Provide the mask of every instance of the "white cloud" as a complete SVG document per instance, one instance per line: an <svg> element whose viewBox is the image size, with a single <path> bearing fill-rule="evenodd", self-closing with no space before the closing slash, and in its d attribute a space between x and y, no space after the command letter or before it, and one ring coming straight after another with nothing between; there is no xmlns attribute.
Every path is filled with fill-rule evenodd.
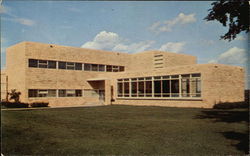
<svg viewBox="0 0 250 156"><path fill-rule="evenodd" d="M83 48L98 49L114 51L127 52L135 52L144 51L152 46L155 42L153 41L145 41L134 43L129 43L129 41L120 37L117 33L111 32L101 31L101 32L97 34L93 40L85 43L81 46Z"/></svg>
<svg viewBox="0 0 250 156"><path fill-rule="evenodd" d="M243 36L241 35L239 36L238 36L234 39L236 40L243 41L247 39Z"/></svg>
<svg viewBox="0 0 250 156"><path fill-rule="evenodd" d="M237 65L241 64L242 66L247 60L246 51L247 50L236 47L232 47L234 48L231 48L226 51L218 56L217 59L210 60L209 63L217 63L226 64Z"/></svg>
<svg viewBox="0 0 250 156"><path fill-rule="evenodd" d="M20 24L28 26L33 26L35 23L35 21L29 19L23 18L16 18L13 20Z"/></svg>
<svg viewBox="0 0 250 156"><path fill-rule="evenodd" d="M16 17L14 18L2 18L3 20L15 22L20 24L28 26L32 26L35 25L35 21L25 18L20 18Z"/></svg>
<svg viewBox="0 0 250 156"><path fill-rule="evenodd" d="M162 45L159 50L162 51L174 52L177 53L182 52L184 47L186 43L184 42L169 42L167 43Z"/></svg>
<svg viewBox="0 0 250 156"><path fill-rule="evenodd" d="M149 29L152 30L152 31L157 33L162 32L168 32L172 31L172 28L176 25L183 25L195 22L196 20L195 15L194 13L185 15L184 13L180 13L178 16L171 20L169 20L161 22L159 21L152 24Z"/></svg>
<svg viewBox="0 0 250 156"><path fill-rule="evenodd" d="M8 12L8 9L2 5L0 5L0 14L3 14Z"/></svg>
<svg viewBox="0 0 250 156"><path fill-rule="evenodd" d="M0 14L7 14L9 17L8 18L4 17L2 17L2 20L10 21L18 23L24 25L28 26L32 26L35 25L35 21L30 19L24 18L19 17L12 13L11 8L1 5L0 6Z"/></svg>

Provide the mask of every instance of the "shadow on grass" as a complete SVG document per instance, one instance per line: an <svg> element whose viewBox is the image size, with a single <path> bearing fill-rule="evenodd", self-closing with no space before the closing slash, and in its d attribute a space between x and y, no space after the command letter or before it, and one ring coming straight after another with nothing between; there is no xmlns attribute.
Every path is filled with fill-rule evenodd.
<svg viewBox="0 0 250 156"><path fill-rule="evenodd" d="M249 124L249 110L245 108L246 109L240 109L236 110L230 109L232 110L226 109L213 109L201 111L201 114L197 115L196 118L197 119L212 119L213 122L221 122L232 123L236 123L245 122L241 124ZM247 129L245 133L243 133L232 131L218 132L221 134L227 139L233 141L238 141L238 143L232 144L230 145L234 146L237 150L245 152L245 154L249 154L249 133Z"/></svg>
<svg viewBox="0 0 250 156"><path fill-rule="evenodd" d="M244 121L248 123L249 121L249 114L248 109L245 109L241 111L235 110L219 110L213 109L215 110L206 110L201 112L203 113L195 117L199 119L214 119L215 122L228 122L226 123L240 122Z"/></svg>
<svg viewBox="0 0 250 156"><path fill-rule="evenodd" d="M226 138L232 140L239 141L239 143L233 144L231 145L234 146L238 149L237 150L243 151L246 153L244 154L249 154L249 136L248 132L244 133L241 133L232 131L228 131L226 132L219 132Z"/></svg>

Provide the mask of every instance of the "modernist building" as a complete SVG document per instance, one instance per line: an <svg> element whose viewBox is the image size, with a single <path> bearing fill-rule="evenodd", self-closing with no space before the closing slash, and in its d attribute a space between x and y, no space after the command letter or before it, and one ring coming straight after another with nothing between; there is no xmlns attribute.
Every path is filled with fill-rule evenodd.
<svg viewBox="0 0 250 156"><path fill-rule="evenodd" d="M184 54L156 51L148 51L132 54L99 50L95 50L31 42L22 42L8 48L6 53L6 74L8 77L8 90L15 89L21 92L21 101L30 103L33 102L49 102L49 106L79 106L100 103L107 105L112 104L141 105L173 106L178 107L199 107L210 108L215 104L221 102L235 102L244 100L244 71L241 67L218 64L196 64L196 57Z"/></svg>

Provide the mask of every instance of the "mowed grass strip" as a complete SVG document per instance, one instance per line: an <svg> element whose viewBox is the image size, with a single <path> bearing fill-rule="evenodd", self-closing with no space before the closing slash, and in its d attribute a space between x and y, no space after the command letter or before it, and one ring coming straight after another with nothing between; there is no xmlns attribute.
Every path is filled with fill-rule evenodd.
<svg viewBox="0 0 250 156"><path fill-rule="evenodd" d="M2 153L5 155L11 155L15 154L24 155L99 155L199 155L203 154L214 155L231 154L235 155L242 154L246 154L248 150L248 110L241 109L235 110L221 110L188 108L177 108L142 106L105 106L101 107L68 108L37 110L15 111L2 111Z"/></svg>

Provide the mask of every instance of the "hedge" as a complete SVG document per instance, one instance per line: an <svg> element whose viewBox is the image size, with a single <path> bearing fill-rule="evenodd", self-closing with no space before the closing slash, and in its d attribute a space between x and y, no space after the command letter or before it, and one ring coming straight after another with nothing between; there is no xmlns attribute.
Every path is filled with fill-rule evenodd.
<svg viewBox="0 0 250 156"><path fill-rule="evenodd" d="M3 106L7 108L28 108L29 106L29 104L28 103L14 102L1 102L1 106Z"/></svg>
<svg viewBox="0 0 250 156"><path fill-rule="evenodd" d="M29 105L32 107L48 107L49 103L43 102L34 102Z"/></svg>

